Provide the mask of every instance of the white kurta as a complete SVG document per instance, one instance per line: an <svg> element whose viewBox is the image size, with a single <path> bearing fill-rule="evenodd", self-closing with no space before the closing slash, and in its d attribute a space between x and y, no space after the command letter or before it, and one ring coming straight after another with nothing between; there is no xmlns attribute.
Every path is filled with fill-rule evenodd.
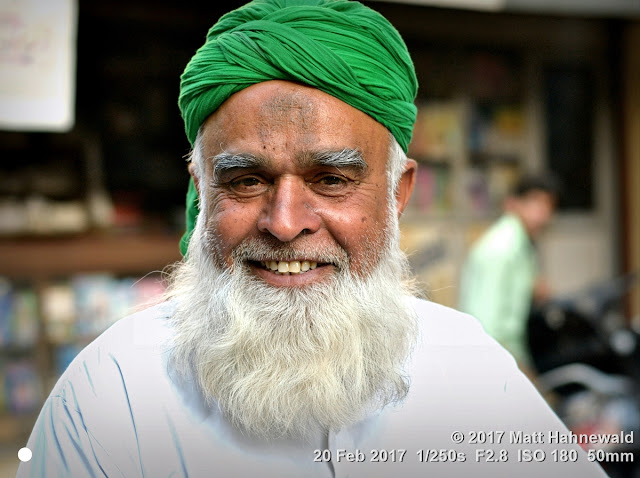
<svg viewBox="0 0 640 478"><path fill-rule="evenodd" d="M412 386L404 402L377 412L353 426L317 437L312 443L300 441L262 442L245 437L229 426L217 407L208 407L194 387L177 380L167 363L167 345L171 336L169 318L173 309L165 303L119 321L79 354L60 379L43 407L27 446L33 451L32 461L20 465L18 477L187 477L419 477L507 477L606 477L598 465L589 461L578 445L549 444L549 432L569 433L516 366L512 357L482 330L475 318L423 300L411 299L420 319L420 339L407 364ZM544 461L522 461L535 455L538 460L544 455ZM462 443L454 443L452 436L462 438Z"/></svg>

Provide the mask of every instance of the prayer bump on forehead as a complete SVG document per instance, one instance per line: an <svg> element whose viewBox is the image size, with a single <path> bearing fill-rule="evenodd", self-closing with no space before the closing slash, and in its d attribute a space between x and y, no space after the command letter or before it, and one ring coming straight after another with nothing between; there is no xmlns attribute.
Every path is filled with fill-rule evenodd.
<svg viewBox="0 0 640 478"><path fill-rule="evenodd" d="M300 92L292 92L286 93L282 92L276 96L271 98L264 103L260 105L260 125L265 135L272 131L275 126L294 123L299 127L302 132L312 131L316 120L315 114L316 110L312 101L305 97Z"/></svg>
<svg viewBox="0 0 640 478"><path fill-rule="evenodd" d="M273 116L282 115L288 116L293 112L298 112L302 115L307 115L312 114L315 110L313 103L299 91L290 91L286 92L281 92L268 100L260 107L264 114Z"/></svg>

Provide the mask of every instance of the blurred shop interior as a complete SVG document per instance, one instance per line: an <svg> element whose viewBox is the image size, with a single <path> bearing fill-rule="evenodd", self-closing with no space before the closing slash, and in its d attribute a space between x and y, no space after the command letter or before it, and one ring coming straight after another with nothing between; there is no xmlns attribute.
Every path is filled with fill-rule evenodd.
<svg viewBox="0 0 640 478"><path fill-rule="evenodd" d="M56 380L78 351L114 321L160 296L164 287L160 271L180 258L178 242L184 227L184 199L188 177L184 156L190 151L177 105L179 75L218 16L246 2L202 2L159 0L57 0L53 11L43 12L39 1L0 1L0 312L0 449L13 454L24 444L43 401ZM500 214L502 196L523 173L551 169L562 181L563 193L555 221L539 243L543 271L555 295L566 298L599 284L618 284L615 280L640 269L640 4L635 0L408 0L404 2L363 1L387 17L402 34L413 56L419 78L418 117L409 154L420 163L415 193L401 222L404 246L422 286L432 300L455 308L460 267L470 245ZM624 281L617 314L626 327L640 329L640 289Z"/></svg>

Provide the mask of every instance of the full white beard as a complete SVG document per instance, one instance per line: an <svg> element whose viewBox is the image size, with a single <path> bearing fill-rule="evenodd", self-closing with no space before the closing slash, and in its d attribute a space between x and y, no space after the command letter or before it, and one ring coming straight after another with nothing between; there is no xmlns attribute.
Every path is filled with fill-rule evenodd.
<svg viewBox="0 0 640 478"><path fill-rule="evenodd" d="M272 244L253 239L235 249L233 267L221 269L211 257L213 247L208 242L201 213L192 238L187 259L174 272L167 298L177 300L177 309L173 319L175 334L171 357L174 365L187 377L194 377L202 393L211 404L217 404L230 422L240 431L263 438L304 437L318 431L337 430L362 418L367 411L405 398L410 384L402 369L415 340L417 327L415 315L407 300L412 291L408 275L408 262L399 247L397 220L393 211L389 219L382 252L366 274L358 276L351 272L346 252L336 245L333 251L319 251L321 256L339 264L330 280L304 288L273 287L251 274L246 263L247 258L261 260L261 256L284 257L277 252L297 250L281 243L275 251Z"/></svg>

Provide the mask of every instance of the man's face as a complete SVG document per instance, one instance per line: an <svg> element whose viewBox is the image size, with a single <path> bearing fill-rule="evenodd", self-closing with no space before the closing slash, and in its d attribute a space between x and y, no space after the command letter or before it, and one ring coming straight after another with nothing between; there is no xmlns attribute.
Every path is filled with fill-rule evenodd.
<svg viewBox="0 0 640 478"><path fill-rule="evenodd" d="M342 251L347 254L352 272L358 275L368 272L376 263L384 243L383 230L387 222L388 204L387 161L390 153L387 129L367 115L335 98L316 89L285 81L270 81L248 87L229 98L203 125L204 178L198 178L199 193L205 205L207 235L219 266L232 267L234 249L246 240L254 240L271 245L280 252L248 264L252 274L274 286L304 286L322 281L335 271L336 264L325 262L313 252L319 250ZM406 202L410 189L405 187L398 201L399 210ZM282 245L290 245L293 252L288 252Z"/></svg>
<svg viewBox="0 0 640 478"><path fill-rule="evenodd" d="M555 208L555 199L553 195L545 191L539 190L534 190L517 199L517 213L520 217L530 237L535 238L545 229L552 219Z"/></svg>

